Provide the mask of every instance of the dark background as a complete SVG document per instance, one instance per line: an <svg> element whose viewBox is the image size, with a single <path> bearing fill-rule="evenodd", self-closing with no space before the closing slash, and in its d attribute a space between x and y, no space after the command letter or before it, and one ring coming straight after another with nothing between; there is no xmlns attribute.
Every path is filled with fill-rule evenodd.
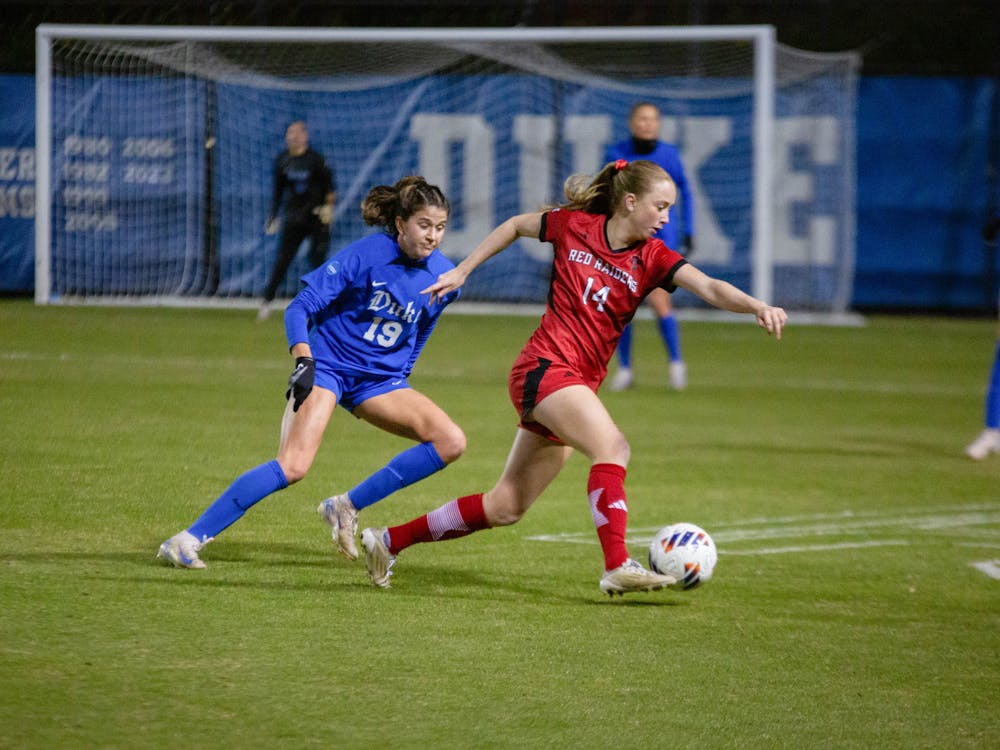
<svg viewBox="0 0 1000 750"><path fill-rule="evenodd" d="M639 25L774 24L779 42L815 52L857 50L863 54L863 75L1000 75L1000 0L945 1L941 0L675 0L468 0L464 2L424 0L248 0L230 2L197 0L120 0L114 3L97 0L0 0L0 73L34 73L34 28L41 23L331 27L620 26Z"/></svg>

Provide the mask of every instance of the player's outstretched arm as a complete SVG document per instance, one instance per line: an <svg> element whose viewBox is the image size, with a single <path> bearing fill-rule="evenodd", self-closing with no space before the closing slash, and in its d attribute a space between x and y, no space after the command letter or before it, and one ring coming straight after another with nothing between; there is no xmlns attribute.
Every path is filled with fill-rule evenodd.
<svg viewBox="0 0 1000 750"><path fill-rule="evenodd" d="M782 308L769 305L724 281L708 276L689 263L678 269L674 277L675 284L697 295L715 307L732 312L753 314L759 326L765 329L771 335L780 340L783 328L787 321L787 314Z"/></svg>
<svg viewBox="0 0 1000 750"><path fill-rule="evenodd" d="M541 225L541 212L512 216L497 227L462 261L453 269L439 276L435 283L424 289L421 293L430 293L433 302L450 292L462 286L471 272L488 259L502 251L520 237L538 237Z"/></svg>

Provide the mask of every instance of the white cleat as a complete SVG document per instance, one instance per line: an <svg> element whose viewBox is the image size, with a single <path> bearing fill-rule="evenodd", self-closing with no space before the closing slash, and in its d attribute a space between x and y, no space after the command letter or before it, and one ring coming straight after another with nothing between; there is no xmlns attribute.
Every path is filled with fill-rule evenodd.
<svg viewBox="0 0 1000 750"><path fill-rule="evenodd" d="M671 387L675 390L684 390L687 385L687 376L686 363L682 361L671 361L669 364L669 378Z"/></svg>
<svg viewBox="0 0 1000 750"><path fill-rule="evenodd" d="M357 512L346 493L323 500L317 507L317 511L331 528L332 541L337 545L339 553L349 560L357 560L358 552L355 539L358 525Z"/></svg>
<svg viewBox="0 0 1000 750"><path fill-rule="evenodd" d="M977 438L965 448L965 454L970 458L974 460L983 460L992 453L1000 453L1000 429L994 428L988 428L983 430Z"/></svg>
<svg viewBox="0 0 1000 750"><path fill-rule="evenodd" d="M203 569L208 566L200 559L198 553L207 543L211 542L214 538L208 538L200 541L193 535L185 530L175 535L162 543L158 549L157 557L165 560L178 567L193 569Z"/></svg>
<svg viewBox="0 0 1000 750"><path fill-rule="evenodd" d="M612 597L616 594L622 595L626 593L657 590L674 584L678 581L672 576L660 574L646 570L641 564L632 559L628 559L624 564L612 570L605 572L600 581L600 590Z"/></svg>
<svg viewBox="0 0 1000 750"><path fill-rule="evenodd" d="M268 320L270 316L270 307L269 303L265 302L261 304L258 310L256 318L258 322L262 322Z"/></svg>
<svg viewBox="0 0 1000 750"><path fill-rule="evenodd" d="M383 588L390 588L391 569L396 558L391 554L385 541L387 529L383 528L367 528L362 531L361 537L366 556L366 564L369 576L373 585Z"/></svg>
<svg viewBox="0 0 1000 750"><path fill-rule="evenodd" d="M613 377L609 386L609 390L615 392L623 391L631 388L635 382L631 368L620 368Z"/></svg>

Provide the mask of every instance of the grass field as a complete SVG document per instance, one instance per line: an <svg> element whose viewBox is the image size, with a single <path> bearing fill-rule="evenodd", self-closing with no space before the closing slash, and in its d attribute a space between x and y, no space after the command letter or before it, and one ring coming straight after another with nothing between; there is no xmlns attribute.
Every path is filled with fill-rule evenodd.
<svg viewBox="0 0 1000 750"><path fill-rule="evenodd" d="M979 430L996 323L984 320L873 318L865 328L791 327L777 344L749 323L685 323L683 333L691 387L681 394L666 390L662 349L648 320L636 332L638 388L605 399L630 440L630 548L639 559L655 528L677 520L694 521L712 532L721 552L715 578L703 588L608 599L597 588L602 562L585 496L586 462L575 459L519 525L404 552L389 591L370 587L362 565L338 558L314 509L319 499L348 488L407 444L338 412L312 471L303 482L262 502L205 550L206 571L173 570L153 559L159 542L189 524L237 474L273 457L289 364L280 319L256 325L252 312L39 307L8 299L0 310L0 748L652 748L997 748L1000 737L1000 457L976 464L961 449ZM458 495L489 488L499 473L516 426L506 395L507 370L536 320L451 315L442 320L411 382L439 402L468 433L469 449L458 464L362 513L362 526L400 522Z"/></svg>

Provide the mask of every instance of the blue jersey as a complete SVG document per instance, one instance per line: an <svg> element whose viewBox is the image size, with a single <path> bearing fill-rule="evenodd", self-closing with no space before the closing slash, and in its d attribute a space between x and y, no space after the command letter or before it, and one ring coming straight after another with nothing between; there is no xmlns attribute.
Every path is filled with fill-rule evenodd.
<svg viewBox="0 0 1000 750"><path fill-rule="evenodd" d="M680 157L679 149L668 143L658 141L652 152L640 153L631 139L611 145L605 152L605 163L623 159L627 161L646 160L654 162L663 168L673 180L679 193L679 206L681 214L681 224L685 234L694 237L694 221L693 200L690 187ZM672 220L662 227L655 236L670 248L676 251L681 251L677 224Z"/></svg>
<svg viewBox="0 0 1000 750"><path fill-rule="evenodd" d="M384 232L365 237L347 246L322 266L302 277L305 286L288 307L285 318L289 346L308 340L314 358L348 374L378 377L408 376L444 307L459 297L459 289L432 304L429 295L420 292L436 281L439 275L453 268L454 264L436 249L425 260L415 261L403 254L395 238Z"/></svg>

